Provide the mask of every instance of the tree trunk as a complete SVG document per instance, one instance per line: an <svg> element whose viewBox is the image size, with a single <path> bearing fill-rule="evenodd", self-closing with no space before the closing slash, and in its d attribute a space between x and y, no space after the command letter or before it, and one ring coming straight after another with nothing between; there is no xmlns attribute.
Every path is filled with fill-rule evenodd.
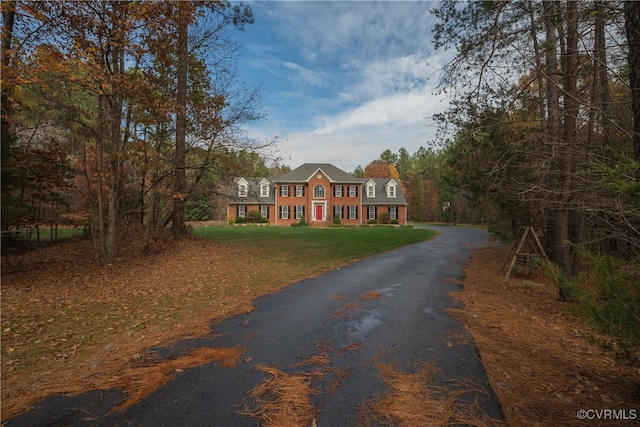
<svg viewBox="0 0 640 427"><path fill-rule="evenodd" d="M11 119L12 113L12 102L14 87L13 79L11 67L12 63L11 58L12 56L11 51L15 18L16 1L3 1L1 5L2 9L2 21L1 50L1 67L2 81L0 97L0 130L1 134L0 145L1 177L0 181L2 188L2 199L3 205L9 201L8 190L11 178L7 164L10 157L14 138L13 124ZM2 214L1 227L3 230L8 229L9 222Z"/></svg>
<svg viewBox="0 0 640 427"><path fill-rule="evenodd" d="M597 63L597 75L593 75L598 83L597 88L597 92L602 118L603 135L604 137L603 144L605 148L610 146L612 138L611 113L611 94L608 82L608 68L606 52L605 23L605 6L603 0L599 0L595 2L595 11L596 13L594 25L594 62Z"/></svg>
<svg viewBox="0 0 640 427"><path fill-rule="evenodd" d="M95 221L98 230L93 229L95 255L96 261L100 264L105 263L106 247L106 233L104 221L105 217L104 215L105 207L103 191L103 179L104 173L103 166L105 143L105 95L100 89L98 95L97 118L97 136L95 158L95 172L97 173L96 182L96 205L97 211ZM102 38L103 27L99 24L98 29L98 37ZM106 9L106 5L103 1L102 6L102 15L104 16Z"/></svg>
<svg viewBox="0 0 640 427"><path fill-rule="evenodd" d="M10 118L12 113L11 104L11 100L13 93L14 83L12 77L11 62L12 54L11 52L16 10L16 0L2 2L2 18L1 55L1 63L3 79L3 83L1 89L1 116L2 144L3 148L2 152L4 160L5 151L4 147L8 140L5 139L5 133L11 134Z"/></svg>
<svg viewBox="0 0 640 427"><path fill-rule="evenodd" d="M570 205L573 191L573 159L576 148L576 124L579 105L578 100L577 80L578 66L578 21L577 6L575 1L567 1L566 51L563 57L563 93L564 97L563 110L563 140L560 148L561 152L559 176L560 192L559 204L556 219L556 234L557 262L562 276L560 280L560 300L569 302L573 301L574 297L570 282L577 274L573 251L569 243L573 240L572 227L575 223Z"/></svg>
<svg viewBox="0 0 640 427"><path fill-rule="evenodd" d="M188 12L186 3L179 3L178 34L178 54L179 64L177 80L177 103L176 126L176 143L174 159L175 175L175 179L173 201L173 217L172 230L175 235L186 233L185 220L186 182L185 169L186 147L186 110L187 72L188 52L187 47L188 25Z"/></svg>
<svg viewBox="0 0 640 427"><path fill-rule="evenodd" d="M111 93L109 97L110 117L110 136L108 153L109 157L109 190L107 202L107 227L104 262L111 263L116 260L117 252L117 233L119 209L119 194L120 172L123 155L122 121L123 117L123 79L125 75L124 47L126 43L126 3L113 2L111 22L115 30L112 30L112 35L110 66L112 71L111 80Z"/></svg>
<svg viewBox="0 0 640 427"><path fill-rule="evenodd" d="M634 156L635 162L640 162L640 2L634 1L625 1L625 25L628 44L628 53L629 77L632 101L633 121L633 136ZM636 179L640 182L640 165L636 170Z"/></svg>
<svg viewBox="0 0 640 427"><path fill-rule="evenodd" d="M534 12L534 8L532 0L528 0L529 15L531 30L531 36L533 44L536 67L536 78L538 85L538 102L540 125L544 126L545 117L544 98L544 89L541 57L539 44L538 41L538 29L535 22Z"/></svg>
<svg viewBox="0 0 640 427"><path fill-rule="evenodd" d="M545 180L545 186L554 195L557 191L557 180L555 175L557 167L557 150L559 146L560 122L558 80L557 39L555 22L557 18L557 11L555 1L543 1L545 30L546 34L545 48L546 100L546 117L545 140L550 160ZM555 229L555 206L553 200L549 200L546 207L547 213L545 217L547 223L545 227L545 248L552 259L555 259L556 248Z"/></svg>

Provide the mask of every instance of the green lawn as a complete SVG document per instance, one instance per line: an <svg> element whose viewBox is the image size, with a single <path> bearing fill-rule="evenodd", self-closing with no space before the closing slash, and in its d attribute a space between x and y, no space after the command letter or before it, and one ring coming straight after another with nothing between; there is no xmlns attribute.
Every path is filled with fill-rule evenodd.
<svg viewBox="0 0 640 427"><path fill-rule="evenodd" d="M261 253L276 259L297 260L304 264L312 261L316 267L327 268L385 251L434 238L437 233L431 230L407 228L379 227L335 227L325 228L258 226L217 226L201 227L195 226L194 231L197 235L256 253Z"/></svg>

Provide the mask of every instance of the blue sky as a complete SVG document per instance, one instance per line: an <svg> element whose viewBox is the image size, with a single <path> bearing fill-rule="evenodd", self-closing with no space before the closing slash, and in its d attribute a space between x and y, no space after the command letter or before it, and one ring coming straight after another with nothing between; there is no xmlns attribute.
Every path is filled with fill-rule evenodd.
<svg viewBox="0 0 640 427"><path fill-rule="evenodd" d="M407 1L337 1L327 2L305 1L249 1L256 21L237 36L244 45L238 66L239 78L247 84L261 86L262 108L266 118L247 127L247 136L260 140L270 140L278 136L278 143L268 154L282 158L281 163L294 168L305 162L329 162L351 173L358 164L364 167L387 148L395 152L404 146L411 154L435 140L436 128L431 116L447 108L446 96L433 93L439 77L438 71L446 59L443 53L433 51L430 37L435 20L429 10L437 5L428 1L411 2Z"/></svg>

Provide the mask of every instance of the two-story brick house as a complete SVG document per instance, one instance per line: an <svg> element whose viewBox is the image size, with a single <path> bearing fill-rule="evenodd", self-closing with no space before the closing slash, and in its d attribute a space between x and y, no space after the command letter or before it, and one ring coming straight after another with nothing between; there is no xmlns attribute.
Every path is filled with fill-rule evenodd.
<svg viewBox="0 0 640 427"><path fill-rule="evenodd" d="M238 217L245 217L248 212L258 211L274 225L288 225L299 222L302 217L313 226L323 226L332 223L335 216L340 216L342 225L355 225L364 224L371 220L377 220L381 213L388 212L391 220L395 220L400 224L406 224L406 210L407 204L400 185L394 178L358 178L330 164L307 163L276 179L240 177L234 179L230 193L227 214L229 219L234 220Z"/></svg>

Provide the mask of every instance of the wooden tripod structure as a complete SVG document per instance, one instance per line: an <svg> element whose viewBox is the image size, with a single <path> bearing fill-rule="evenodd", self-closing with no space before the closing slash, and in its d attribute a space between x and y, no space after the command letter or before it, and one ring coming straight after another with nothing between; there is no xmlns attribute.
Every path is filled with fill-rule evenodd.
<svg viewBox="0 0 640 427"><path fill-rule="evenodd" d="M509 262L509 266L506 272L505 280L508 280L516 264L524 264L527 275L530 268L536 268L536 264L532 265L532 261L536 262L539 258L548 259L548 258L536 233L531 225L526 227L521 227L518 234L521 237L515 239L503 263L502 269L504 270Z"/></svg>

